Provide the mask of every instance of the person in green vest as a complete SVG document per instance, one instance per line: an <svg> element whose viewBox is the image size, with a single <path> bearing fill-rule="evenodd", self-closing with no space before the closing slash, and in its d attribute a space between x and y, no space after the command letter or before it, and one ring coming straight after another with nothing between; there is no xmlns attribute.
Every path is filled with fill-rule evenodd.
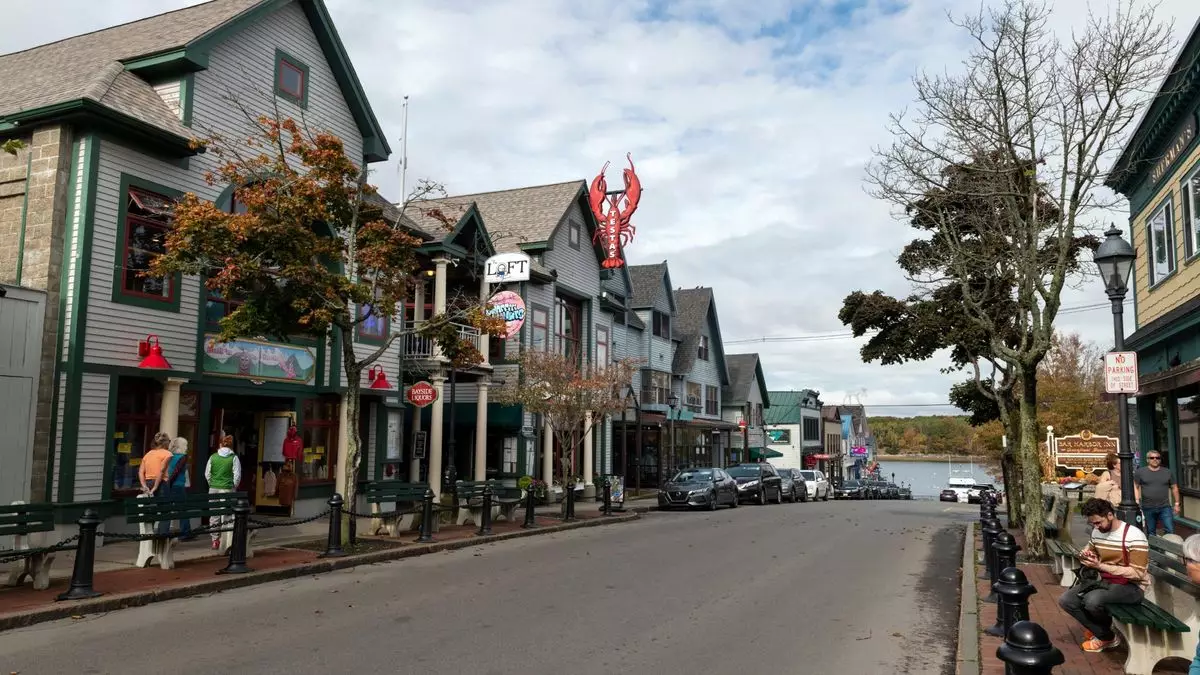
<svg viewBox="0 0 1200 675"><path fill-rule="evenodd" d="M221 440L220 446L217 452L209 457L205 470L205 477L208 484L210 494L231 493L241 484L241 467L239 459L232 449L234 438L230 435L224 435ZM215 530L222 529L231 523L231 516L214 516L212 524ZM212 549L219 550L221 532L215 531L211 533L212 543Z"/></svg>

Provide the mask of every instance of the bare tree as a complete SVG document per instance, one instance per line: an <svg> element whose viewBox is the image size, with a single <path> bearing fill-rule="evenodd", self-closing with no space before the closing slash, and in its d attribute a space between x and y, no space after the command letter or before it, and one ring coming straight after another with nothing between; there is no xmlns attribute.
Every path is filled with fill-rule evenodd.
<svg viewBox="0 0 1200 675"><path fill-rule="evenodd" d="M1037 369L1050 347L1062 289L1076 271L1081 238L1097 225L1096 218L1116 203L1102 187L1108 170L1152 89L1162 79L1172 47L1169 26L1156 21L1153 8L1135 8L1133 0L1124 0L1108 15L1088 14L1085 25L1061 41L1049 25L1051 9L1033 0L1008 0L1002 7L951 21L970 36L973 46L960 72L915 77L916 112L892 116L890 128L895 137L892 146L878 150L867 176L874 195L892 203L910 219L918 217L936 225L930 229L948 252L948 279L960 286L967 315L989 336L991 354L1010 367L1018 387L1019 447L1025 495L1040 494L1037 452ZM1025 535L1030 554L1044 555L1041 499L1025 499ZM999 285L1009 285L1016 309L1013 325L999 326L987 306ZM963 216L962 200L972 202L971 215ZM946 278L916 280L928 284L946 283Z"/></svg>

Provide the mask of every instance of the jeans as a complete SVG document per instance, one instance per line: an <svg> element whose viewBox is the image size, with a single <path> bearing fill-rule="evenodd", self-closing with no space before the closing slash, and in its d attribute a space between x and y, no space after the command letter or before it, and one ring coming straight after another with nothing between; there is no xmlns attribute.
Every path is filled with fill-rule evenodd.
<svg viewBox="0 0 1200 675"><path fill-rule="evenodd" d="M1166 534L1174 534L1173 519L1173 508L1169 506L1160 507L1142 508L1146 526L1145 533L1148 535L1157 535L1157 528L1159 523L1162 524Z"/></svg>
<svg viewBox="0 0 1200 675"><path fill-rule="evenodd" d="M1104 641L1112 640L1115 635L1112 629L1112 619L1105 606L1112 604L1128 604L1139 603L1143 598L1143 591L1135 584L1106 584L1100 588L1070 588L1059 597L1059 605L1065 612L1074 618L1085 628L1093 633L1097 639ZM1080 589L1086 592L1080 594Z"/></svg>
<svg viewBox="0 0 1200 675"><path fill-rule="evenodd" d="M1193 661L1188 671L1188 675L1200 675L1200 644L1198 644L1197 651Z"/></svg>
<svg viewBox="0 0 1200 675"><path fill-rule="evenodd" d="M165 485L159 488L159 494L174 500L183 501L187 493L185 486ZM156 526L156 534L163 536L167 535L170 531L170 526L172 521L160 521ZM189 519L179 521L181 537L188 537L191 533L191 524Z"/></svg>
<svg viewBox="0 0 1200 675"><path fill-rule="evenodd" d="M215 530L219 530L224 529L227 525L231 525L233 520L231 515L218 515L210 518L210 526ZM209 494L221 494L232 493L233 489L209 488ZM221 539L222 532L215 531L211 532L212 542L217 542Z"/></svg>

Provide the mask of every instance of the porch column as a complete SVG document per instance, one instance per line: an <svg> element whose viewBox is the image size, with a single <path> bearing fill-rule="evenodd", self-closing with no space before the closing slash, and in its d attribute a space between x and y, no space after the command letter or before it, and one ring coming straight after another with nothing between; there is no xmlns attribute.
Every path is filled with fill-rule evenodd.
<svg viewBox="0 0 1200 675"><path fill-rule="evenodd" d="M409 481L413 483L419 482L421 460L416 457L415 449L415 445L410 445L412 455L410 459ZM413 406L412 438L416 439L416 434L422 430L422 415L423 409Z"/></svg>
<svg viewBox="0 0 1200 675"><path fill-rule="evenodd" d="M349 429L348 406L344 395L338 405L339 412L338 435L337 441L338 447L338 459L335 480L335 490L345 498L348 492L348 487L356 477L352 476L353 468L350 462L348 446L349 440ZM344 508L353 509L355 504L347 503Z"/></svg>
<svg viewBox="0 0 1200 675"><path fill-rule="evenodd" d="M489 335L486 333L481 333L480 338L480 351L483 358L482 363L484 365L490 364L490 354ZM490 284L481 275L480 284L480 302L485 308L490 296Z"/></svg>
<svg viewBox="0 0 1200 675"><path fill-rule="evenodd" d="M488 416L488 393L489 383L487 379L481 379L477 384L477 391L475 439L474 470L473 480L482 481L486 479L486 455Z"/></svg>
<svg viewBox="0 0 1200 675"><path fill-rule="evenodd" d="M543 425L543 447L542 470L543 479L549 486L553 485L553 481L555 476L554 469L553 455L554 439L552 427L547 420Z"/></svg>
<svg viewBox="0 0 1200 675"><path fill-rule="evenodd" d="M441 256L434 260L436 267L436 273L435 278L433 311L435 315L444 313L446 308L447 294L447 267L449 260L447 257Z"/></svg>
<svg viewBox="0 0 1200 675"><path fill-rule="evenodd" d="M595 493L593 482L594 447L593 446L593 416L590 411L585 413L584 428L582 470L581 474L584 485L584 497L594 497Z"/></svg>
<svg viewBox="0 0 1200 675"><path fill-rule="evenodd" d="M169 434L174 439L178 434L178 424L181 386L188 381L186 379L169 377L165 380L160 408L160 418L159 431Z"/></svg>
<svg viewBox="0 0 1200 675"><path fill-rule="evenodd" d="M425 300L426 282L423 280L419 280L415 283L414 298L414 322L425 321Z"/></svg>
<svg viewBox="0 0 1200 675"><path fill-rule="evenodd" d="M429 485L436 498L440 498L442 491L442 464L444 421L444 407L443 396L445 376L439 373L432 376L430 380L437 393L436 400L432 403L431 414L431 428L429 433L428 468L428 477Z"/></svg>

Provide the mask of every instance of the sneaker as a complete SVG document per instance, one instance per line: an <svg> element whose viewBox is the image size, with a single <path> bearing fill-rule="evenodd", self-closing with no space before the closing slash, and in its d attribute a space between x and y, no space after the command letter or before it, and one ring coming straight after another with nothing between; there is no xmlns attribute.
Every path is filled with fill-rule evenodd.
<svg viewBox="0 0 1200 675"><path fill-rule="evenodd" d="M1094 637L1084 642L1081 646L1084 652L1097 653L1120 646L1121 643L1119 635L1114 635L1113 639L1108 641L1104 641Z"/></svg>
<svg viewBox="0 0 1200 675"><path fill-rule="evenodd" d="M218 550L220 545L219 540L212 540L211 548L214 550Z"/></svg>
<svg viewBox="0 0 1200 675"><path fill-rule="evenodd" d="M1093 640L1095 638L1095 634L1090 630L1084 629L1083 632L1083 636L1085 642Z"/></svg>

